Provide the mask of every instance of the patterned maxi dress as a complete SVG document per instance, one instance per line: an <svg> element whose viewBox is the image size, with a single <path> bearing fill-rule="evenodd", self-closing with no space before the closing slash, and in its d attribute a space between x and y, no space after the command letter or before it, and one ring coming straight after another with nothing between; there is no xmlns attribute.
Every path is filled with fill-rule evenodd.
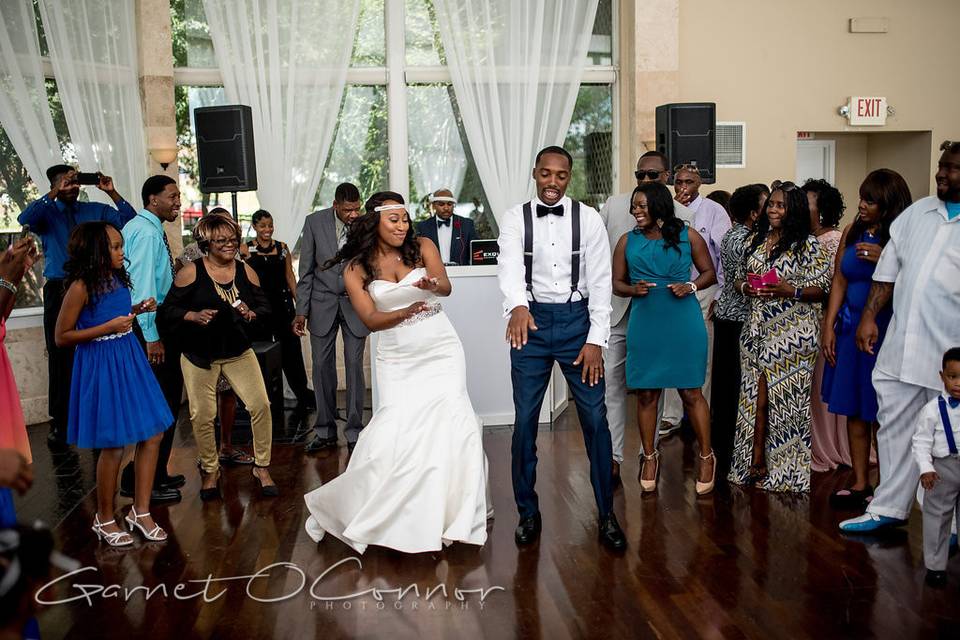
<svg viewBox="0 0 960 640"><path fill-rule="evenodd" d="M764 490L784 492L808 492L810 487L811 443L811 412L810 401L813 372L819 349L820 304L804 302L790 298L751 298L751 310L741 335L741 356L742 378L733 458L729 481L740 484L746 482L752 458L753 437L760 375L765 375L768 389L768 420L765 447L768 475L759 486ZM749 253L736 279L744 280L747 272L764 273L775 266L780 278L800 288L814 286L827 290L829 286L829 258L814 236L809 236L800 251L789 250L770 262L763 245Z"/></svg>

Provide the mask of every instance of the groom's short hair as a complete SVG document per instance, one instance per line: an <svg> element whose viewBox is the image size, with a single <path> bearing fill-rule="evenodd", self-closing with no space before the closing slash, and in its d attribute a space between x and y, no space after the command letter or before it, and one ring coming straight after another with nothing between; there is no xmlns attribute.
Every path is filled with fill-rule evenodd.
<svg viewBox="0 0 960 640"><path fill-rule="evenodd" d="M357 202L361 200L360 193L357 187L351 183L341 183L336 188L334 196L334 201L339 203L350 202Z"/></svg>
<svg viewBox="0 0 960 640"><path fill-rule="evenodd" d="M541 149L537 154L535 160L535 166L538 164L542 156L549 154L555 154L564 156L567 159L569 167L572 171L573 165L573 159L570 153L562 147L553 145Z"/></svg>

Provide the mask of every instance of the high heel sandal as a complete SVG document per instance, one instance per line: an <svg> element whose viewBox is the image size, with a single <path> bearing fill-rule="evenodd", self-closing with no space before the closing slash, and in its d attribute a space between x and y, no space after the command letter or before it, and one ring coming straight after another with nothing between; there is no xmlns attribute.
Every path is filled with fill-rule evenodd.
<svg viewBox="0 0 960 640"><path fill-rule="evenodd" d="M115 524L114 518L109 521L101 523L96 513L92 529L99 539L105 540L107 544L113 547L121 547L128 546L133 544L133 539L131 535L124 531L107 532L102 529L106 525Z"/></svg>
<svg viewBox="0 0 960 640"><path fill-rule="evenodd" d="M715 485L716 467L717 466L716 459L714 452L712 450L707 456L699 455L702 468L703 461L712 459L713 461L712 473L709 482L701 482L698 478L695 484L696 493L701 496L709 493L713 490Z"/></svg>
<svg viewBox="0 0 960 640"><path fill-rule="evenodd" d="M260 486L261 494L264 497L277 497L279 494L279 490L276 484L268 485L264 485L263 482L256 473L256 469L266 467L259 467L255 466L251 473Z"/></svg>
<svg viewBox="0 0 960 640"><path fill-rule="evenodd" d="M765 463L761 463L759 464L750 464L746 478L746 483L753 485L760 483L768 476L768 471Z"/></svg>
<svg viewBox="0 0 960 640"><path fill-rule="evenodd" d="M218 468L217 473L216 484L210 488L201 488L199 493L201 501L206 502L222 499L220 488L220 472ZM202 478L208 476L211 472L201 471Z"/></svg>
<svg viewBox="0 0 960 640"><path fill-rule="evenodd" d="M143 536L150 541L166 541L168 536L164 529L157 524L148 532L145 527L137 521L141 518L150 517L150 512L139 514L136 513L135 507L131 507L130 511L125 518L125 520L129 526L131 533L135 528L139 529Z"/></svg>
<svg viewBox="0 0 960 640"><path fill-rule="evenodd" d="M659 461L659 451L656 451L650 455L642 454L643 461L638 479L640 483L642 492L652 492L656 490L660 470ZM653 480L643 480L643 468L649 460L654 460L656 463L656 472Z"/></svg>

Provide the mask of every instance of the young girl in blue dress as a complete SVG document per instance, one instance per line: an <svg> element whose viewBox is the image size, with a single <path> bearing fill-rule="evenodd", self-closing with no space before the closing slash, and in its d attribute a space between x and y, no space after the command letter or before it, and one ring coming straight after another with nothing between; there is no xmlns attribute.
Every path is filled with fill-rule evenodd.
<svg viewBox="0 0 960 640"><path fill-rule="evenodd" d="M119 231L104 221L80 224L70 236L66 269L68 287L56 327L55 338L58 346L76 346L68 419L67 440L78 447L100 449L96 472L97 510L92 529L98 537L112 546L132 545L132 537L117 524L115 517L115 496L118 472L125 446L135 444L136 481L134 503L125 520L131 531L136 528L150 541L165 541L168 535L152 518L148 509L161 435L174 420L141 346L131 329L137 314L155 310L156 302L151 298L131 307L131 282L124 265L123 240Z"/></svg>

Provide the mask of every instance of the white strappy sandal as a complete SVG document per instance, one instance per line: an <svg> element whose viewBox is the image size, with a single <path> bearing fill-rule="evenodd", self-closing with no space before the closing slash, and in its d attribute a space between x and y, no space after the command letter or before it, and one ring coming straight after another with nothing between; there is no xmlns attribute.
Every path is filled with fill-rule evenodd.
<svg viewBox="0 0 960 640"><path fill-rule="evenodd" d="M167 534L163 528L157 525L148 532L145 527L137 521L141 518L149 517L150 513L137 514L134 507L131 507L129 514L125 518L132 532L136 526L147 540L152 541L165 541L167 538Z"/></svg>
<svg viewBox="0 0 960 640"><path fill-rule="evenodd" d="M99 539L106 541L108 545L115 547L123 547L133 544L133 539L130 534L122 530L113 532L104 531L103 527L115 523L115 519L100 523L98 513L95 517L92 529Z"/></svg>

